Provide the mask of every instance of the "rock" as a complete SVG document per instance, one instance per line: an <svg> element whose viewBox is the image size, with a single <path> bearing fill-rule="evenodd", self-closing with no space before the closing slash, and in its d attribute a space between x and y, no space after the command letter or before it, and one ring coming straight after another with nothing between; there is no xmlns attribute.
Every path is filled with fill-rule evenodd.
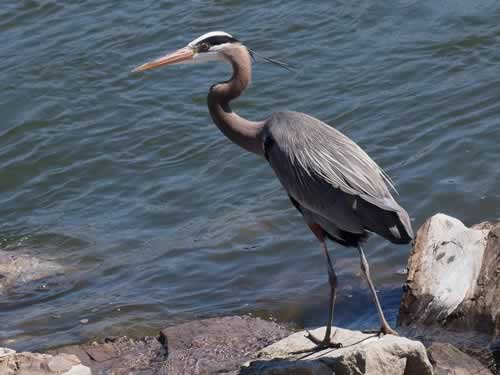
<svg viewBox="0 0 500 375"><path fill-rule="evenodd" d="M416 242L408 262L409 270L400 308L398 322L401 326L399 332L423 341L426 346L431 347L437 342L445 342L454 346L453 351L450 346L434 348L433 358L439 363L444 360L440 373L446 373L452 365L456 367L455 371L468 371L468 354L481 363L482 369L498 367L496 349L491 343L492 337L499 337L500 333L500 223L483 223L467 228L458 220L442 214L437 214L426 221L417 234Z"/></svg>
<svg viewBox="0 0 500 375"><path fill-rule="evenodd" d="M54 354L61 353L67 353L75 355L96 374L135 374L146 375L161 374L165 375L188 374L209 374L223 372L227 373L236 372L242 363L250 359L257 351L289 334L288 330L275 323L256 318L236 317L229 317L215 318L190 322L162 330L159 338L148 337L138 340L125 337L105 339L104 343L96 343L63 347L49 352Z"/></svg>
<svg viewBox="0 0 500 375"><path fill-rule="evenodd" d="M428 348L434 343L448 343L483 363L486 367L490 367L493 362L494 364L493 350L490 346L491 340L491 335L480 333L473 331L454 330L436 325L429 326L419 325L410 325L412 326L398 327L398 333L403 336L411 338L420 341Z"/></svg>
<svg viewBox="0 0 500 375"><path fill-rule="evenodd" d="M483 256L482 263L478 278L471 295L466 298L458 307L452 317L448 320L447 324L457 328L470 328L475 330L492 334L497 337L500 336L500 223L494 224L484 223L479 225L484 228L489 228L486 245Z"/></svg>
<svg viewBox="0 0 500 375"><path fill-rule="evenodd" d="M12 349L0 347L0 358L5 357L9 355L17 353L16 352L16 351Z"/></svg>
<svg viewBox="0 0 500 375"><path fill-rule="evenodd" d="M435 375L468 375L472 374L481 375L493 375L492 372L481 363L475 359L464 353L452 345L447 343L433 343L428 349L429 358L434 367Z"/></svg>
<svg viewBox="0 0 500 375"><path fill-rule="evenodd" d="M28 254L23 254L16 251L6 251L0 250L0 294L8 288L20 284L42 279L62 272L63 268L60 264L50 261L37 258Z"/></svg>
<svg viewBox="0 0 500 375"><path fill-rule="evenodd" d="M390 375L433 375L433 370L427 356L425 348L422 343L402 337L387 335L381 338L374 335L335 327L334 334L334 340L343 344L343 348L337 349L328 349L317 353L305 355L293 355L289 353L309 348L314 345L305 337L305 332L299 332L265 348L259 354L259 359L248 364L240 371L240 375L263 375L300 374L321 375L325 374L346 375L377 375L381 374ZM316 337L324 337L325 327L311 331Z"/></svg>
<svg viewBox="0 0 500 375"><path fill-rule="evenodd" d="M489 366L495 369L497 374L500 374L500 337L498 337L490 344L489 348L491 351L491 362L490 360L491 366Z"/></svg>
<svg viewBox="0 0 500 375"><path fill-rule="evenodd" d="M166 357L165 352L161 345L156 338L150 337L145 337L141 339L133 339L126 337L108 338L101 343L96 342L89 344L67 346L54 350L49 351L49 353L56 354L64 353L74 355L79 358L84 365L89 367L94 374L139 374L144 375L155 374Z"/></svg>
<svg viewBox="0 0 500 375"><path fill-rule="evenodd" d="M399 325L420 324L429 325L434 324L463 329L474 329L491 334L500 335L500 224L495 225L486 223L470 228L465 227L459 220L442 214L437 214L426 221L417 234L416 242L408 262L409 270L400 308Z"/></svg>
<svg viewBox="0 0 500 375"><path fill-rule="evenodd" d="M61 375L91 375L91 369L83 365L77 356L68 354L60 354L53 356L48 354L32 353L27 352L17 353L12 350L4 348L0 348L0 374L5 375L50 375L54 374Z"/></svg>
<svg viewBox="0 0 500 375"><path fill-rule="evenodd" d="M167 361L162 365L160 374L211 374L236 372L242 363L251 359L257 351L274 342L284 337L290 333L287 329L275 323L257 318L234 316L230 317L214 318L191 322L161 330L160 339L168 353Z"/></svg>

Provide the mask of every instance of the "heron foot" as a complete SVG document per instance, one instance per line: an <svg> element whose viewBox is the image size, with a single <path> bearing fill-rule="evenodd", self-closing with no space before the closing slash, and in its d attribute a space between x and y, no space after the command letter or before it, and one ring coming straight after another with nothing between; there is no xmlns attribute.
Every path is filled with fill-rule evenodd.
<svg viewBox="0 0 500 375"><path fill-rule="evenodd" d="M399 334L387 324L383 324L379 330L365 330L361 331L364 333L371 334L377 334L378 337L382 337L385 335L390 335L399 336Z"/></svg>
<svg viewBox="0 0 500 375"><path fill-rule="evenodd" d="M330 336L326 336L321 340L317 338L308 331L305 337L316 345L311 348L293 352L289 354L296 354L313 353L321 351L327 349L338 349L344 346L340 343L332 342Z"/></svg>

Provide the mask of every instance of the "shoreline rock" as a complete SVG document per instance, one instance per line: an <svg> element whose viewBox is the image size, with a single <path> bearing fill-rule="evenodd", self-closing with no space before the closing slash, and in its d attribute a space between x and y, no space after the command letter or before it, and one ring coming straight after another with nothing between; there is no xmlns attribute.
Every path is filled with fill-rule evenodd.
<svg viewBox="0 0 500 375"><path fill-rule="evenodd" d="M461 303L472 296L474 287L477 283L480 273L489 230L468 228L457 219L441 214L437 214L427 220L417 232L416 241L409 258L407 280L404 288L398 321L398 325L407 325L411 323L432 324L445 324L453 315Z"/></svg>
<svg viewBox="0 0 500 375"><path fill-rule="evenodd" d="M441 214L436 214L427 220L418 231L415 243L408 261L408 273L401 301L398 322L400 330L427 343L428 347L432 348L432 341L455 345L453 350L448 346L441 346L434 356L442 359L447 358L454 363L465 356L457 355L458 349L480 360L483 366L500 373L499 350L493 343L500 335L500 223L483 223L467 227L457 219ZM465 373L468 364L464 363L455 369L457 373Z"/></svg>
<svg viewBox="0 0 500 375"><path fill-rule="evenodd" d="M500 224L483 223L468 228L457 219L441 214L437 214L427 220L417 233L416 242L408 261L408 274L401 302L398 324L403 326L411 324L431 325L436 324L445 327L477 331L500 336Z"/></svg>
<svg viewBox="0 0 500 375"><path fill-rule="evenodd" d="M343 343L344 347L300 356L289 353L313 346L301 332L293 333L287 328L273 322L247 316L220 317L189 322L162 330L158 338L148 337L133 339L127 337L107 338L103 342L69 346L51 350L47 354L27 353L14 353L0 349L0 374L5 363L15 363L14 367L10 365L8 375L51 374L54 369L47 365L53 358L60 358L58 368L66 371L69 364L82 367L78 371L88 369L94 374L137 374L141 375L198 374L260 375L301 374L372 375L377 374L400 375L458 375L467 374L490 375L494 372L500 374L500 230L500 224L483 223L467 228L458 220L438 213L427 220L418 232L415 245L408 261L408 276L401 301L398 332L401 336L385 336L381 338L360 332L334 327L334 340ZM314 330L318 338L323 335L325 327ZM20 358L26 361L12 362L12 358ZM31 372L21 372L22 368L29 368ZM64 372L67 375L81 374Z"/></svg>
<svg viewBox="0 0 500 375"><path fill-rule="evenodd" d="M61 354L55 355L36 353L23 352L19 353L13 350L5 348L0 348L0 374L5 375L92 375L91 369L83 365L77 356L69 354Z"/></svg>
<svg viewBox="0 0 500 375"><path fill-rule="evenodd" d="M91 369L92 374L106 374L110 373L123 374L140 374L144 375L157 373L162 363L166 358L166 352L156 338L147 336L140 339L135 339L124 336L125 337L107 338L100 342L95 342L79 345L72 345L48 351L48 353L55 355L63 354L69 354L78 357L84 365Z"/></svg>
<svg viewBox="0 0 500 375"><path fill-rule="evenodd" d="M421 342L398 336L388 335L380 338L375 334L369 334L335 327L334 332L334 339L344 345L340 349L327 349L317 353L293 355L289 353L311 348L315 346L305 337L305 331L298 332L261 350L258 354L258 360L253 361L241 370L242 375L260 375L311 374L354 375L358 374L375 375L379 374L392 375L433 375L432 366L427 357L426 349ZM325 327L310 331L317 337L324 337Z"/></svg>
<svg viewBox="0 0 500 375"><path fill-rule="evenodd" d="M141 339L132 339L127 337L109 338L100 343L95 342L90 344L68 346L48 351L52 354L69 353L77 356L83 364L91 368L93 374L105 374L113 371L118 374L129 373L142 375L237 373L242 363L250 360L257 351L274 342L285 337L291 333L288 329L274 322L247 316L231 316L194 321L163 329L158 338L150 337L145 337Z"/></svg>
<svg viewBox="0 0 500 375"><path fill-rule="evenodd" d="M237 371L242 363L248 361L256 352L272 343L285 337L291 333L288 329L275 323L257 318L233 316L235 317L228 317L207 319L183 324L162 330L159 338L168 354L167 360L162 366L162 371L168 374L184 373L188 374L217 373ZM203 371L196 371L199 367Z"/></svg>
<svg viewBox="0 0 500 375"><path fill-rule="evenodd" d="M492 375L491 371L487 368L479 361L466 354L459 350L454 346L448 343L433 343L427 350L430 360L433 365L435 374L438 375L468 375L472 374L479 375Z"/></svg>
<svg viewBox="0 0 500 375"><path fill-rule="evenodd" d="M406 334L410 337L388 335L380 338L375 335L334 327L335 340L343 343L344 347L339 349L328 349L314 354L294 355L289 352L310 348L313 344L305 338L305 331L292 333L285 327L258 318L233 316L195 321L161 330L159 337L147 337L136 339L126 337L108 338L101 342L68 346L48 351L49 356L67 355L78 358L79 362L94 374L128 374L147 375L204 374L255 375L305 374L368 375L382 374L395 375L454 375L469 374L471 370L480 375L491 375L494 367L480 350L483 346L469 347L469 351L462 351L450 343L440 341L451 338L446 333L441 336L434 330L410 330L406 328L400 330L400 334ZM457 336L451 339L453 344L468 346L470 342L457 332ZM319 337L323 336L325 327L311 331ZM48 375L52 373L32 371L28 374ZM26 373L10 372L6 375L22 375ZM23 353L37 358L37 353Z"/></svg>

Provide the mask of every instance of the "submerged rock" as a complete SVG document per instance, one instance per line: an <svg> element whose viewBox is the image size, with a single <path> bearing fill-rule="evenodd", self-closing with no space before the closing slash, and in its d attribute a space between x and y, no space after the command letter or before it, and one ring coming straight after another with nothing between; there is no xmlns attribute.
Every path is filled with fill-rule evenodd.
<svg viewBox="0 0 500 375"><path fill-rule="evenodd" d="M417 324L430 325L434 324L461 329L472 329L491 334L500 335L500 224L495 225L486 223L468 228L457 219L441 214L437 214L430 218L418 231L415 245L408 261L409 270L400 308L398 323L402 325Z"/></svg>
<svg viewBox="0 0 500 375"><path fill-rule="evenodd" d="M16 251L8 251L0 250L0 294L2 294L7 288L29 282L43 279L63 272L63 267L59 264L55 262L41 259L28 254L23 254Z"/></svg>
<svg viewBox="0 0 500 375"><path fill-rule="evenodd" d="M33 353L25 352L17 353L13 350L4 348L0 348L0 374L3 375L91 375L91 369L83 365L77 356L68 354L59 354L54 356L47 354Z"/></svg>
<svg viewBox="0 0 500 375"><path fill-rule="evenodd" d="M381 338L373 334L368 334L335 327L334 332L334 340L343 344L341 349L327 349L317 353L306 355L302 354L294 355L289 353L310 348L314 346L305 336L305 332L299 332L265 348L259 354L259 359L248 364L241 370L240 375L271 375L300 374L321 375L325 374L346 375L433 375L433 370L428 358L425 348L422 343L402 337L387 335ZM317 337L324 337L325 327L311 331Z"/></svg>

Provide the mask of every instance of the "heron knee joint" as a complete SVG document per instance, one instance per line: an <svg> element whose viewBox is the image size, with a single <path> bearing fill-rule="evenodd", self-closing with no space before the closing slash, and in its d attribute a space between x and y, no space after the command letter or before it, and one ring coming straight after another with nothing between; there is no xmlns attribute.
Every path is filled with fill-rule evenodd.
<svg viewBox="0 0 500 375"><path fill-rule="evenodd" d="M369 266L367 261L365 260L367 259L362 259L361 262L361 268L364 273L368 274L369 272Z"/></svg>
<svg viewBox="0 0 500 375"><path fill-rule="evenodd" d="M337 285L337 277L335 273L336 272L329 272L329 282L332 288L335 288Z"/></svg>

